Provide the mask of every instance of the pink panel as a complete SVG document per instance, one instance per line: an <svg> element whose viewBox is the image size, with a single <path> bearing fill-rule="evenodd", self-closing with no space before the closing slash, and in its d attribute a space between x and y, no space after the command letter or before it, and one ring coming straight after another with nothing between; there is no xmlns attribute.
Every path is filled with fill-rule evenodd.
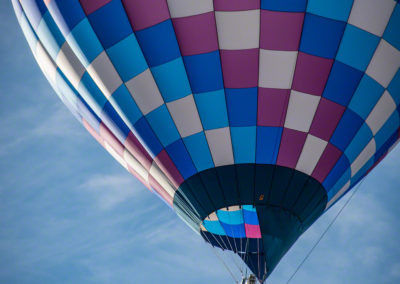
<svg viewBox="0 0 400 284"><path fill-rule="evenodd" d="M102 7L108 3L112 1L113 0L80 0L81 5L87 16L88 15L92 13Z"/></svg>
<svg viewBox="0 0 400 284"><path fill-rule="evenodd" d="M124 7L134 31L141 30L153 26L170 18L169 10L167 5L166 0L122 0Z"/></svg>
<svg viewBox="0 0 400 284"><path fill-rule="evenodd" d="M153 161L151 157L145 149L132 132L131 133L130 131L124 144L126 148L147 170L149 170L151 166Z"/></svg>
<svg viewBox="0 0 400 284"><path fill-rule="evenodd" d="M121 157L123 157L124 147L112 133L104 124L105 123L101 122L100 127L100 135Z"/></svg>
<svg viewBox="0 0 400 284"><path fill-rule="evenodd" d="M138 174L137 174L135 170L128 165L128 171L134 176L147 188L151 191L152 191L152 189L148 183Z"/></svg>
<svg viewBox="0 0 400 284"><path fill-rule="evenodd" d="M260 0L214 0L214 9L217 11L240 11L249 10L260 9Z"/></svg>
<svg viewBox="0 0 400 284"><path fill-rule="evenodd" d="M297 60L295 72L292 87L292 89L309 94L320 96L322 95L327 80L333 63L333 59L328 59L299 52Z"/></svg>
<svg viewBox="0 0 400 284"><path fill-rule="evenodd" d="M277 165L285 166L291 168L295 168L303 148L307 135L307 133L302 132L295 130L284 128L281 140L279 152L277 161Z"/></svg>
<svg viewBox="0 0 400 284"><path fill-rule="evenodd" d="M271 50L278 50L293 51L298 50L304 18L304 13L282 12L271 11L265 10L261 10L261 18L260 41L260 48Z"/></svg>
<svg viewBox="0 0 400 284"><path fill-rule="evenodd" d="M336 127L343 114L345 107L342 106L322 97L314 117L309 133L328 142Z"/></svg>
<svg viewBox="0 0 400 284"><path fill-rule="evenodd" d="M92 128L90 124L83 118L82 119L82 123L83 125L87 130L97 141L99 143L104 147L104 141L101 137L96 131L96 130Z"/></svg>
<svg viewBox="0 0 400 284"><path fill-rule="evenodd" d="M210 52L218 49L218 42L216 28L216 24L215 19L214 12L211 12L198 15L173 19L173 24L182 55L191 55Z"/></svg>
<svg viewBox="0 0 400 284"><path fill-rule="evenodd" d="M257 225L245 224L246 237L249 238L261 238L261 234L259 225Z"/></svg>
<svg viewBox="0 0 400 284"><path fill-rule="evenodd" d="M313 177L317 180L322 183L323 181L329 173L336 163L342 154L342 152L334 146L331 144L329 142L318 162L312 174L312 178Z"/></svg>
<svg viewBox="0 0 400 284"><path fill-rule="evenodd" d="M259 49L247 49L243 50L221 50L221 62L225 88L245 88L256 87L258 84L259 60Z"/></svg>
<svg viewBox="0 0 400 284"><path fill-rule="evenodd" d="M149 181L151 186L165 202L171 207L173 206L173 197L171 197L157 181L150 175L149 176Z"/></svg>
<svg viewBox="0 0 400 284"><path fill-rule="evenodd" d="M179 186L184 180L183 178L177 169L175 165L165 150L163 149L155 158L154 160L159 167L173 184L177 189Z"/></svg>
<svg viewBox="0 0 400 284"><path fill-rule="evenodd" d="M263 88L259 88L258 95L258 100L257 125L262 126L269 126L282 127L284 124L288 103L289 100L290 90L281 89Z"/></svg>

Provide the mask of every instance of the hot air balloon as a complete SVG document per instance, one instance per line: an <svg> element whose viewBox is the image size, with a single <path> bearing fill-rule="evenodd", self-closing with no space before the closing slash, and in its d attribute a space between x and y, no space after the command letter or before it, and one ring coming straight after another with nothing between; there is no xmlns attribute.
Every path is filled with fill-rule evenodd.
<svg viewBox="0 0 400 284"><path fill-rule="evenodd" d="M392 0L116 0L13 0L16 15L36 60L61 100L92 135L117 161L164 201L190 227L213 246L237 253L262 284L297 239L327 210L376 166L399 140L400 70L400 3Z"/></svg>

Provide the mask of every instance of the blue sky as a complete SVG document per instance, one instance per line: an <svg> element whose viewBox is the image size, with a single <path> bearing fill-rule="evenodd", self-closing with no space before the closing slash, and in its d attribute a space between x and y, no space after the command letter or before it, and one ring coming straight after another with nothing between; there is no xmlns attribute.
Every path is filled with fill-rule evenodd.
<svg viewBox="0 0 400 284"><path fill-rule="evenodd" d="M0 283L232 283L232 280L209 246L188 228L175 214L108 155L64 107L47 82L36 64L14 16L10 0L0 0L0 7L0 157ZM400 283L400 174L400 149L397 148L369 175L359 191L302 268L290 283ZM303 235L283 259L267 283L284 284L345 201L345 197Z"/></svg>

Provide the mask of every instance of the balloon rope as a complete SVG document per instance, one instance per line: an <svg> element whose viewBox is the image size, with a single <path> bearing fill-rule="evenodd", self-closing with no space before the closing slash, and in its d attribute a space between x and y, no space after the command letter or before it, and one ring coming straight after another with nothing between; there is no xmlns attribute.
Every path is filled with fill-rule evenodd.
<svg viewBox="0 0 400 284"><path fill-rule="evenodd" d="M352 193L345 203L330 223L314 245L302 261L298 266L286 283L287 284L291 281L300 269L305 262L309 257L325 235L332 226L344 209L349 203L365 179L365 177L364 177L354 190L353 189Z"/></svg>
<svg viewBox="0 0 400 284"><path fill-rule="evenodd" d="M235 282L235 283L239 283L239 282L235 277L233 273L229 268L225 262L219 254L218 255L215 247L211 245L211 249L213 252L222 263L223 265L231 276ZM206 234L204 234L204 235L209 243L210 245L211 243L208 238Z"/></svg>

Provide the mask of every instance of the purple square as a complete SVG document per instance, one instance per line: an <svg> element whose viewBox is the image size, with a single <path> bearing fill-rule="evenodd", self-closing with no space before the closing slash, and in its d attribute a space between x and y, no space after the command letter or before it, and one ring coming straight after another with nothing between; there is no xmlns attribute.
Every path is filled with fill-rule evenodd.
<svg viewBox="0 0 400 284"><path fill-rule="evenodd" d="M296 64L296 67L292 85L292 89L301 92L318 96L321 96L325 87L331 68L333 63L333 59L328 59L299 52Z"/></svg>
<svg viewBox="0 0 400 284"><path fill-rule="evenodd" d="M182 55L184 56L205 53L214 51L218 49L218 42L214 12L210 12L203 14L179 18L172 19L173 24Z"/></svg>
<svg viewBox="0 0 400 284"><path fill-rule="evenodd" d="M165 150L163 150L155 157L154 161L155 161L157 165L168 178L171 183L177 188L179 187L179 186L184 180L182 176L178 170L168 154Z"/></svg>
<svg viewBox="0 0 400 284"><path fill-rule="evenodd" d="M258 86L259 58L259 49L246 49L242 50L221 50L221 62L223 74L224 84L226 88L249 88Z"/></svg>
<svg viewBox="0 0 400 284"><path fill-rule="evenodd" d="M260 9L260 0L214 0L214 7L215 11L242 11L249 10Z"/></svg>
<svg viewBox="0 0 400 284"><path fill-rule="evenodd" d="M265 10L261 10L260 44L260 49L292 51L298 50L304 17L304 13L284 12L280 12Z"/></svg>
<svg viewBox="0 0 400 284"><path fill-rule="evenodd" d="M92 13L102 7L108 3L112 1L113 0L80 0L81 5L86 15L88 15Z"/></svg>
<svg viewBox="0 0 400 284"><path fill-rule="evenodd" d="M284 89L259 88L258 94L258 98L257 125L264 126L283 127L284 123L290 94L290 90Z"/></svg>
<svg viewBox="0 0 400 284"><path fill-rule="evenodd" d="M307 133L294 130L288 128L284 128L281 140L278 157L277 161L277 165L283 166L291 168L295 168L303 148L307 135Z"/></svg>
<svg viewBox="0 0 400 284"><path fill-rule="evenodd" d="M321 100L316 111L309 133L326 141L328 141L333 133L344 112L345 107L324 98L321 98Z"/></svg>
<svg viewBox="0 0 400 284"><path fill-rule="evenodd" d="M166 20L170 18L169 10L167 4L165 0L122 0L124 7L134 31L141 30L153 26Z"/></svg>
<svg viewBox="0 0 400 284"><path fill-rule="evenodd" d="M329 142L318 162L312 174L312 178L313 177L317 180L322 183L331 170L334 166L342 154L342 152L334 146L331 144Z"/></svg>

